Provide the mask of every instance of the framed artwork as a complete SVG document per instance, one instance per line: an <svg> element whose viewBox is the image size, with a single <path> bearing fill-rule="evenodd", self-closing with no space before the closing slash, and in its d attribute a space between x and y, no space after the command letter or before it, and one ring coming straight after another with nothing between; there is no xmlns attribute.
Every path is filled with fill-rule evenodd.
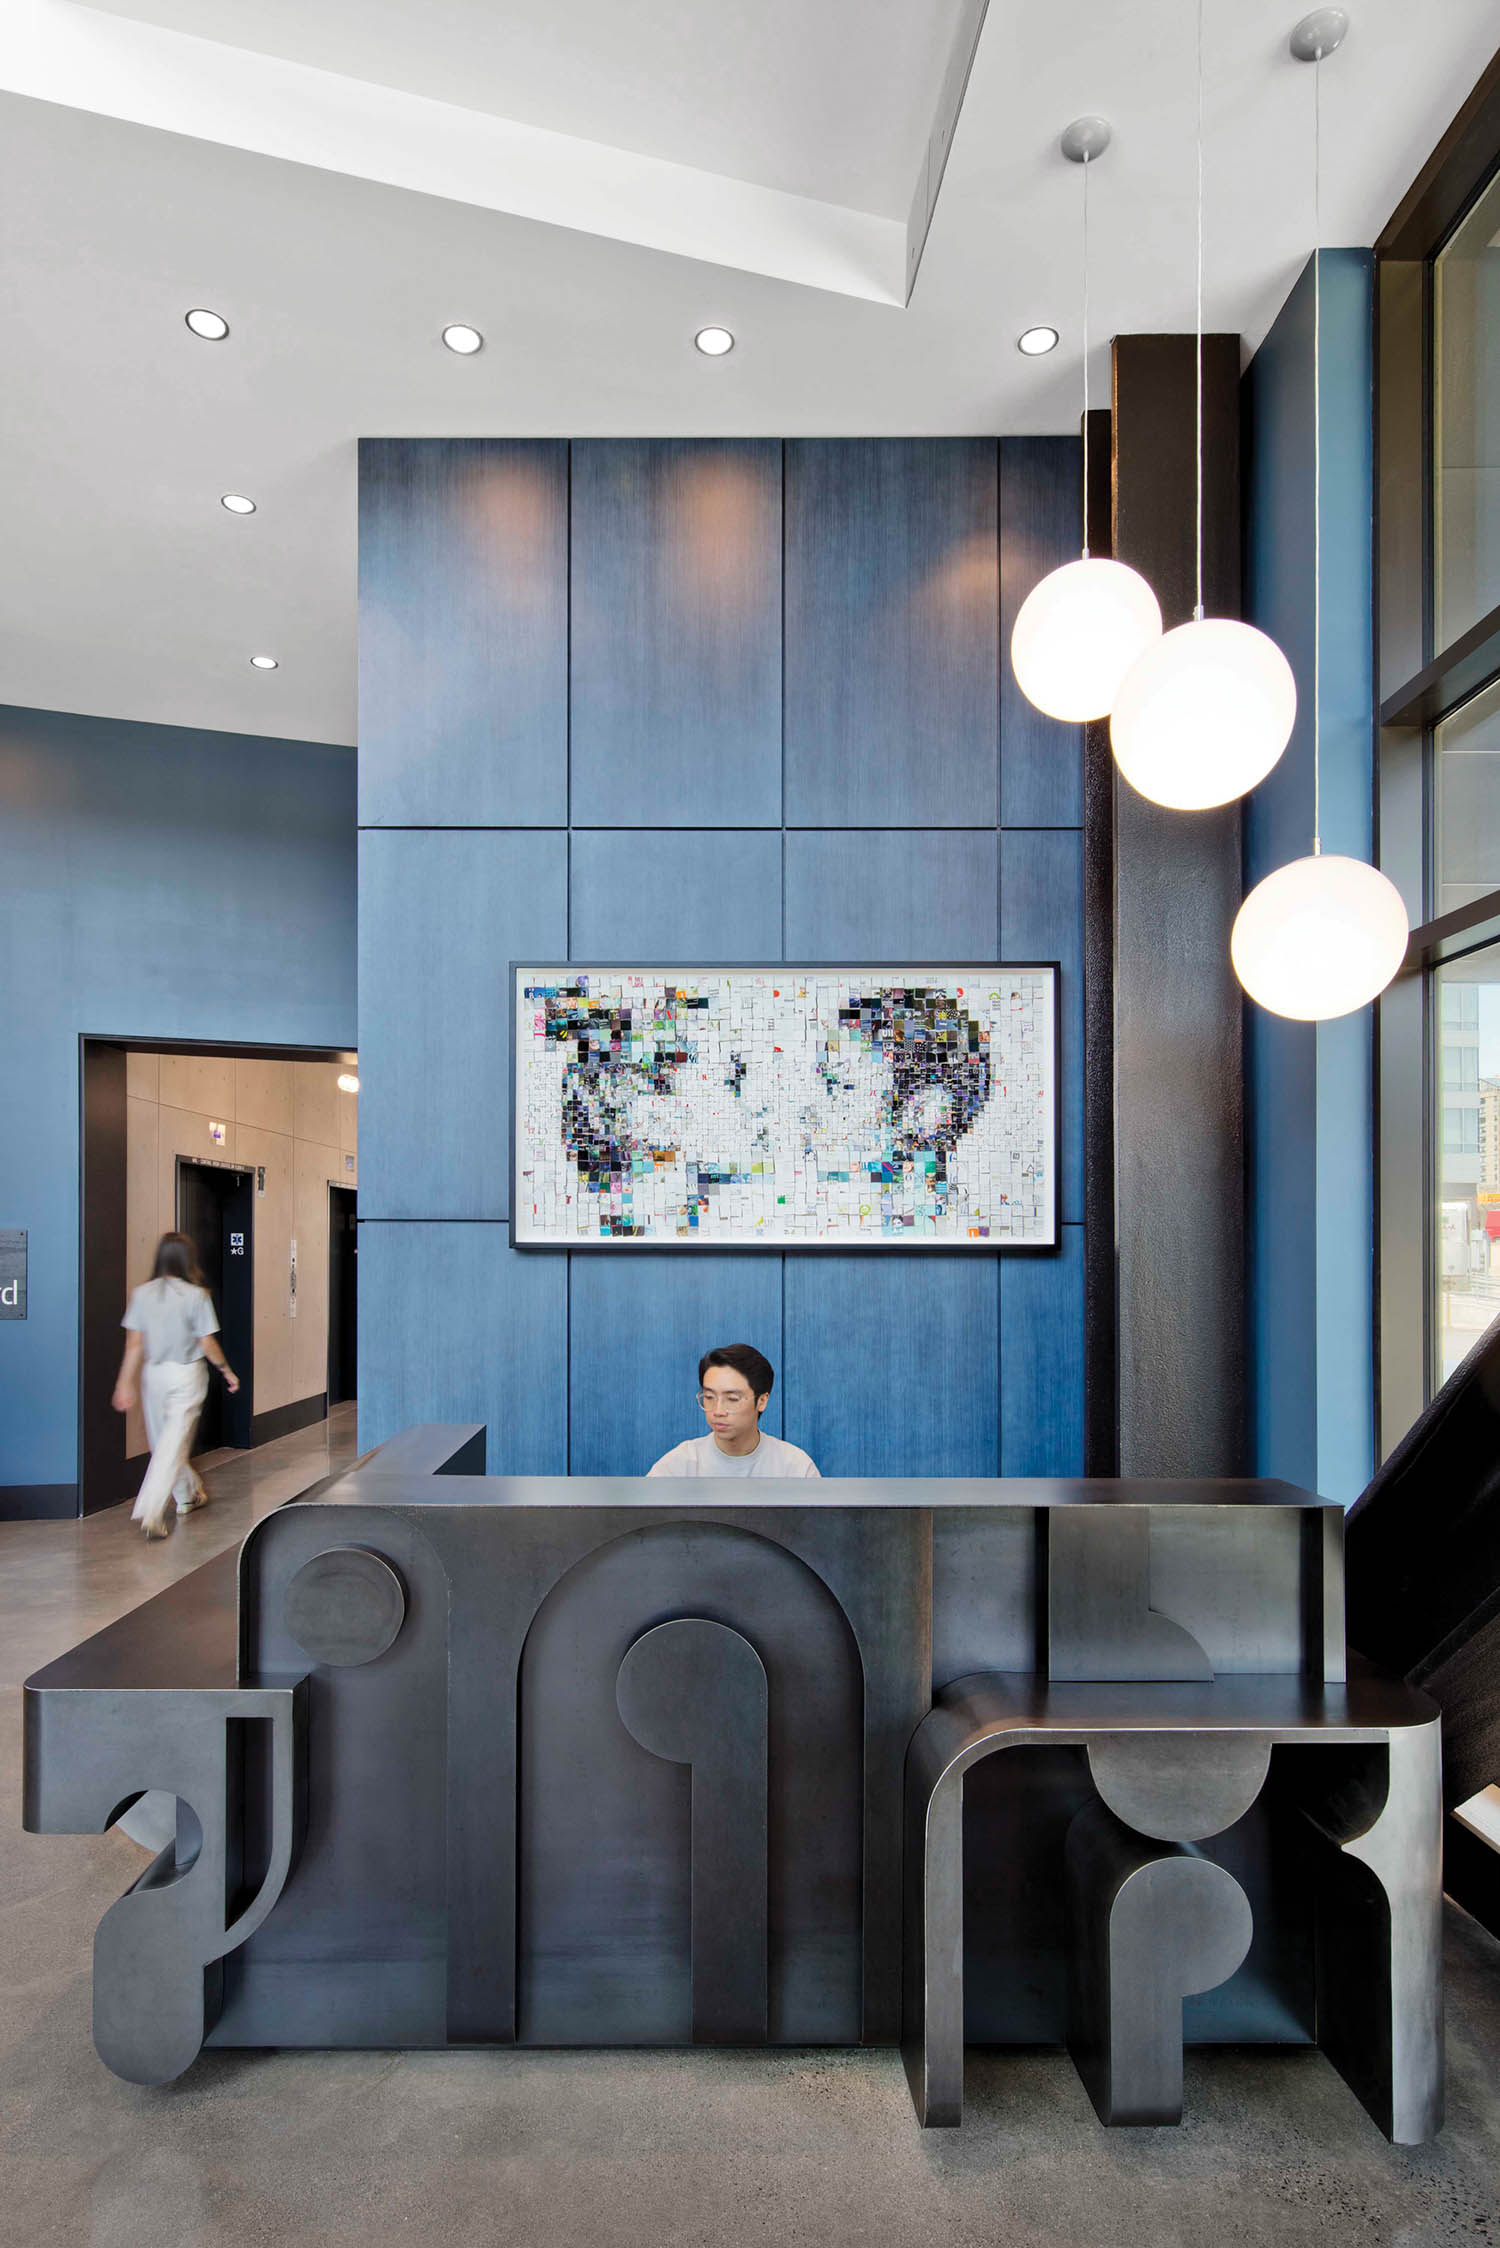
<svg viewBox="0 0 1500 2248"><path fill-rule="evenodd" d="M520 1248L858 1250L923 1247L975 1251L1058 1246L1057 965L511 965L512 1053L512 1241Z"/></svg>

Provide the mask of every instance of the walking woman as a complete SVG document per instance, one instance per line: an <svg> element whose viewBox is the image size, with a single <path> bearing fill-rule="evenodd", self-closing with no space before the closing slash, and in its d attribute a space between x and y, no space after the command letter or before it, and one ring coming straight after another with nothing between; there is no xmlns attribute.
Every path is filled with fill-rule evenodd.
<svg viewBox="0 0 1500 2248"><path fill-rule="evenodd" d="M193 1437L208 1387L206 1359L218 1367L231 1394L240 1387L217 1342L218 1322L189 1237L170 1231L158 1243L152 1280L133 1290L122 1323L128 1336L112 1403L123 1414L141 1399L152 1455L132 1513L149 1539L166 1536L169 1507L175 1494L177 1514L185 1514L207 1503L207 1493L190 1463Z"/></svg>

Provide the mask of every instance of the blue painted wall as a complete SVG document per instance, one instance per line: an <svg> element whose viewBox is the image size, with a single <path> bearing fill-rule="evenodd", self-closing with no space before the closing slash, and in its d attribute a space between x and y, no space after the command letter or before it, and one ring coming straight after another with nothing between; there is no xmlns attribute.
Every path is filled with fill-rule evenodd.
<svg viewBox="0 0 1500 2248"><path fill-rule="evenodd" d="M29 1318L0 1325L0 1485L63 1486L76 1480L79 1035L352 1047L355 1035L355 755L345 749L0 707L0 1224L29 1229Z"/></svg>
<svg viewBox="0 0 1500 2248"><path fill-rule="evenodd" d="M754 1340L779 1369L768 1425L811 1449L826 1474L1079 1473L1082 1465L1081 746L1078 731L1042 718L1012 690L1006 646L1015 609L1037 577L1078 550L1079 455L1071 439L380 442L361 447L361 1195L360 1415L366 1446L417 1418L486 1419L496 1472L642 1473L661 1450L702 1428L693 1400L698 1352L714 1340ZM509 1247L506 970L510 959L872 960L1001 957L1063 961L1063 1252L1055 1257L518 1254Z"/></svg>
<svg viewBox="0 0 1500 2248"><path fill-rule="evenodd" d="M1255 1473L1286 1477L1349 1503L1363 1488L1374 1468L1374 1254L1372 1010L1319 1027L1288 1022L1246 1005L1248 1165L1249 1416ZM1366 859L1372 856L1373 259L1367 250L1322 253L1322 527L1321 803L1323 849ZM1299 715L1292 741L1272 775L1249 799L1244 824L1245 888L1311 848L1313 817L1313 269L1309 262L1247 371L1244 382L1246 544L1245 615L1282 645L1298 677Z"/></svg>

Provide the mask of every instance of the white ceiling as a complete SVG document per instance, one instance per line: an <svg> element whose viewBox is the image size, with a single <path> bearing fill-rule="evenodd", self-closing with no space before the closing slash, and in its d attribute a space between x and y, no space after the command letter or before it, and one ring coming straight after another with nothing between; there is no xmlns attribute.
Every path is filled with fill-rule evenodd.
<svg viewBox="0 0 1500 2248"><path fill-rule="evenodd" d="M355 739L355 439L367 435L1026 432L1075 428L1080 397L1078 175L1054 150L1058 129L1084 110L1110 116L1117 140L1094 179L1092 376L1102 397L1110 333L1192 325L1192 0L1080 0L1069 43L1034 5L992 0L912 303L772 277L728 218L715 257L695 256L370 178L365 158L295 162L211 137L223 111L195 115L191 72L166 88L183 131L105 114L100 93L0 96L0 491L0 701L327 742ZM794 234L803 195L810 241L834 208L880 227L905 210L959 1L839 0L574 0L570 8L483 0L148 0L156 23L274 47L297 68L378 74L462 119L485 106L578 150L597 133L702 185L700 233L719 224L713 185L775 195ZM1311 73L1285 56L1291 10L1252 0L1207 0L1207 320L1259 342L1311 245ZM1408 0L1356 0L1348 45L1324 71L1324 240L1368 245L1490 57L1494 0L1453 0L1419 13ZM227 344L198 343L181 323L192 304L216 306L233 324ZM1022 360L1014 336L1044 318L1064 334L1050 359ZM437 338L457 318L485 330L484 353L460 361ZM690 347L706 320L735 329L736 351L711 363ZM60 0L10 0L58 19L108 18ZM256 516L233 520L217 503L231 489L256 497ZM281 658L274 674L249 669L258 649Z"/></svg>
<svg viewBox="0 0 1500 2248"><path fill-rule="evenodd" d="M92 0L97 9L537 127L905 221L958 13L957 0L635 0L530 0L425 0L419 10L412 0Z"/></svg>

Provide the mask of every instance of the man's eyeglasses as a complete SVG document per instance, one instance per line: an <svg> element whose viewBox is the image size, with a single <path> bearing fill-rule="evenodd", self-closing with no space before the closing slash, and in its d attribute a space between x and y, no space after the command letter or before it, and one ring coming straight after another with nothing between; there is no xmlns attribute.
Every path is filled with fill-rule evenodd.
<svg viewBox="0 0 1500 2248"><path fill-rule="evenodd" d="M712 1393L701 1389L697 1394L697 1401L702 1409L707 1410L717 1402L732 1407L741 1405L749 1400L749 1392L726 1393L722 1392Z"/></svg>

